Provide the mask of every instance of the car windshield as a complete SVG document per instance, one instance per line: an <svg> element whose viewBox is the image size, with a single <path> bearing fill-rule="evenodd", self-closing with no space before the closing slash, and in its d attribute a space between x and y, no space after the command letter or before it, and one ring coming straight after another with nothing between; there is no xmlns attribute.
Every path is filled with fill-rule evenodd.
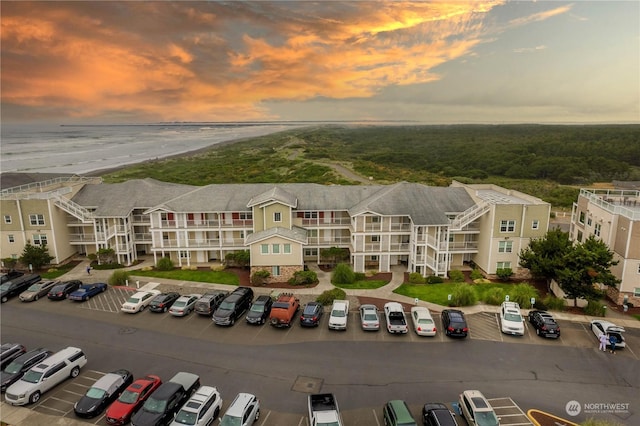
<svg viewBox="0 0 640 426"><path fill-rule="evenodd" d="M180 410L174 420L177 423L188 425L192 425L196 424L197 417L197 413L192 412L183 410Z"/></svg>
<svg viewBox="0 0 640 426"><path fill-rule="evenodd" d="M333 310L331 314L331 316L336 317L343 317L345 316L345 312L341 310Z"/></svg>
<svg viewBox="0 0 640 426"><path fill-rule="evenodd" d="M265 305L257 304L253 304L250 310L252 312L261 313L264 311Z"/></svg>
<svg viewBox="0 0 640 426"><path fill-rule="evenodd" d="M77 293L84 293L88 290L87 289L81 288L79 289L78 289L74 292Z"/></svg>
<svg viewBox="0 0 640 426"><path fill-rule="evenodd" d="M96 399L101 399L105 396L106 392L105 390L97 388L92 387L86 392L85 396L89 398Z"/></svg>
<svg viewBox="0 0 640 426"><path fill-rule="evenodd" d="M234 303L230 302L225 302L223 301L220 306L219 308L223 310L233 310L234 306Z"/></svg>
<svg viewBox="0 0 640 426"><path fill-rule="evenodd" d="M433 323L432 319L424 318L418 320L418 323L422 325L432 325Z"/></svg>
<svg viewBox="0 0 640 426"><path fill-rule="evenodd" d="M127 303L136 304L138 304L140 300L139 298L135 297L130 297L127 301Z"/></svg>
<svg viewBox="0 0 640 426"><path fill-rule="evenodd" d="M367 321L377 321L378 319L377 315L372 313L367 313L364 315L364 319Z"/></svg>
<svg viewBox="0 0 640 426"><path fill-rule="evenodd" d="M178 308L183 307L185 306L187 302L185 301L176 301L173 306L174 308Z"/></svg>
<svg viewBox="0 0 640 426"><path fill-rule="evenodd" d="M125 390L120 396L117 401L119 401L126 404L131 404L135 403L138 399L139 393L128 390Z"/></svg>
<svg viewBox="0 0 640 426"><path fill-rule="evenodd" d="M35 285L31 285L27 290L28 291L39 291L41 289L41 285L39 284L33 284Z"/></svg>
<svg viewBox="0 0 640 426"><path fill-rule="evenodd" d="M493 411L482 411L480 412L476 412L476 421L478 426L498 426L499 422L497 417Z"/></svg>
<svg viewBox="0 0 640 426"><path fill-rule="evenodd" d="M225 415L222 419L220 425L221 426L241 426L242 424L242 419L239 417L232 416L228 415Z"/></svg>
<svg viewBox="0 0 640 426"><path fill-rule="evenodd" d="M5 373L12 374L19 373L22 368L24 363L20 363L16 361L13 361L3 370Z"/></svg>
<svg viewBox="0 0 640 426"><path fill-rule="evenodd" d="M143 409L148 412L160 414L165 412L166 407L167 403L166 401L154 399L155 398L151 397L144 403Z"/></svg>
<svg viewBox="0 0 640 426"><path fill-rule="evenodd" d="M506 313L505 314L505 320L515 322L522 322L522 319L520 315L518 314L508 312Z"/></svg>
<svg viewBox="0 0 640 426"><path fill-rule="evenodd" d="M0 290L4 291L9 289L11 285L10 283L5 283L0 286Z"/></svg>
<svg viewBox="0 0 640 426"><path fill-rule="evenodd" d="M42 377L43 373L30 370L23 376L21 380L31 383L38 383Z"/></svg>

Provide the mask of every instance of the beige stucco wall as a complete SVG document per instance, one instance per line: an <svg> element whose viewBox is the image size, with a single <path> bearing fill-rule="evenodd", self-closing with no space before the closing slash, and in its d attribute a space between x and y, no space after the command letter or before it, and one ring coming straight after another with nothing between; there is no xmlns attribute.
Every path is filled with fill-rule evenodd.
<svg viewBox="0 0 640 426"><path fill-rule="evenodd" d="M291 229L291 209L287 206L278 203L274 203L266 206L262 208L260 214L262 215L264 222L264 229L269 229L275 227L281 227ZM281 217L281 222L274 222L274 213L279 212ZM256 228L256 232L260 231Z"/></svg>
<svg viewBox="0 0 640 426"><path fill-rule="evenodd" d="M251 266L262 266L285 265L303 265L302 250L302 244L277 236L275 236L270 238L262 240L251 245L250 249L251 261ZM271 254L273 244L277 244L280 245L281 254ZM270 253L265 255L261 253L261 244L268 244ZM284 244L291 244L291 254L284 254Z"/></svg>

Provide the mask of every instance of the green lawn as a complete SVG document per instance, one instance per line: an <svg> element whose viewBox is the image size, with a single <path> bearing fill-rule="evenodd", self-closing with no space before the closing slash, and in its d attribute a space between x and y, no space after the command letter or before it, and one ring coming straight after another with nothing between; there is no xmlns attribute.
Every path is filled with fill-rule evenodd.
<svg viewBox="0 0 640 426"><path fill-rule="evenodd" d="M395 293L444 306L448 306L448 297L456 283L428 284L409 284L405 283L393 291ZM515 284L495 283L488 283L486 284L475 284L471 287L475 290L478 301L483 301L485 292L492 288L502 288L507 295L509 291Z"/></svg>
<svg viewBox="0 0 640 426"><path fill-rule="evenodd" d="M361 281L357 281L351 284L333 284L337 287L344 289L376 289L388 284L388 281L380 280L363 280Z"/></svg>
<svg viewBox="0 0 640 426"><path fill-rule="evenodd" d="M188 281L211 283L231 285L239 286L239 280L237 274L221 271L182 270L164 271L151 271L133 270L130 275L149 277L163 278L168 279Z"/></svg>
<svg viewBox="0 0 640 426"><path fill-rule="evenodd" d="M65 274L77 266L77 263L72 263L61 266L54 271L50 272L40 272L39 274L43 279L48 280L54 280Z"/></svg>

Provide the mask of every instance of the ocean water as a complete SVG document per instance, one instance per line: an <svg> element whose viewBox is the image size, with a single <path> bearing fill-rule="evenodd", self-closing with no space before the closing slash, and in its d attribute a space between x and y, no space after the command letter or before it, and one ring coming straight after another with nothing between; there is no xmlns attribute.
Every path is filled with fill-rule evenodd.
<svg viewBox="0 0 640 426"><path fill-rule="evenodd" d="M293 122L276 122L272 123L210 123L123 125L93 125L89 126L73 125L49 125L29 126L3 125L0 134L0 172L23 172L72 173L81 174L183 153L215 145L222 142L264 135L298 127L303 127L305 123Z"/></svg>

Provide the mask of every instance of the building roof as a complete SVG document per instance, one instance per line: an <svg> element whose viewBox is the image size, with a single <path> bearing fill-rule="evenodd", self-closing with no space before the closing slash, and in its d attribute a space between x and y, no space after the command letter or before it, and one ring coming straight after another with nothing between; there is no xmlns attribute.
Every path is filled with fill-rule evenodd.
<svg viewBox="0 0 640 426"><path fill-rule="evenodd" d="M307 244L308 241L306 229L295 226L291 229L280 227L275 227L262 231L253 233L247 236L246 240L246 244L249 245L272 237L277 236L303 244Z"/></svg>

